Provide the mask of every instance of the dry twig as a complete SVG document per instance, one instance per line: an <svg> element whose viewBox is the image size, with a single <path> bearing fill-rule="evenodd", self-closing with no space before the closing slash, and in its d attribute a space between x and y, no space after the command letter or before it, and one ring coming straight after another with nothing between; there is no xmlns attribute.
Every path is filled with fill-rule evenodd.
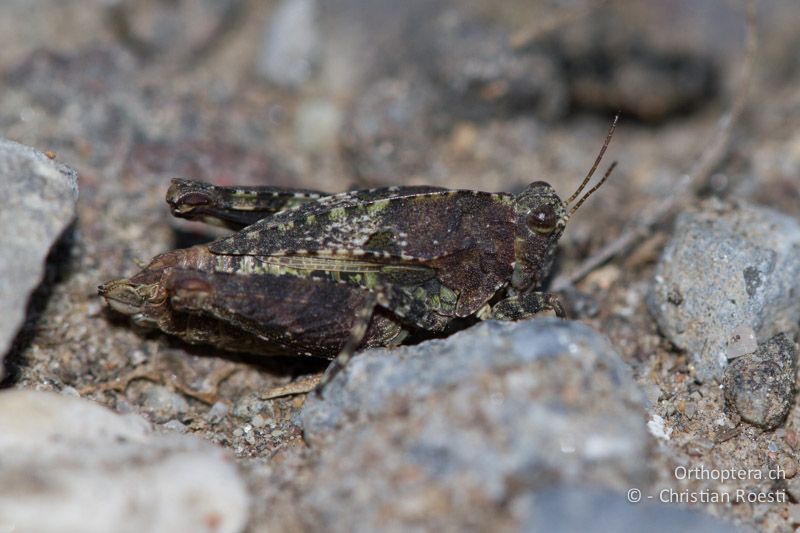
<svg viewBox="0 0 800 533"><path fill-rule="evenodd" d="M286 385L274 387L266 391L261 395L261 399L266 400L295 395L303 394L307 394L314 390L319 384L322 377L322 373L314 375L308 376L289 383Z"/></svg>

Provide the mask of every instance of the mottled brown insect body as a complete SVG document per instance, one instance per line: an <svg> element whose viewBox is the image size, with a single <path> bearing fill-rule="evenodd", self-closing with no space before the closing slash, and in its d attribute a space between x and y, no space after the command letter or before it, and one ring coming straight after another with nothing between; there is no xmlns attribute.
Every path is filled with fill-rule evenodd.
<svg viewBox="0 0 800 533"><path fill-rule="evenodd" d="M416 338L442 334L486 318L518 320L550 308L563 317L563 311L555 296L535 291L549 273L560 237L572 212L607 178L611 170L568 211L568 205L577 198L590 179L613 133L613 124L603 148L586 180L565 204L546 182L534 182L518 195L425 187L392 187L326 195L317 191L221 187L175 179L166 198L176 216L222 224L240 231L206 245L163 253L136 275L100 286L100 292L114 309L131 316L134 321L180 337L189 342L212 344L223 348L265 354L311 355L332 358L339 354L338 369L358 347L398 345L410 335Z"/></svg>

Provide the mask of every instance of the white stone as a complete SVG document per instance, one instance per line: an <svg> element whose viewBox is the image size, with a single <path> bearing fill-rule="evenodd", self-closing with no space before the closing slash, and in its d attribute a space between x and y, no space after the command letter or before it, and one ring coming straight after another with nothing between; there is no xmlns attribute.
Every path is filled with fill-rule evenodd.
<svg viewBox="0 0 800 533"><path fill-rule="evenodd" d="M88 400L50 393L10 389L0 395L0 530L50 532L133 532L212 531L216 533L242 531L248 518L249 496L232 459L227 452L195 437L186 435L153 433L148 423L136 415L119 415Z"/></svg>

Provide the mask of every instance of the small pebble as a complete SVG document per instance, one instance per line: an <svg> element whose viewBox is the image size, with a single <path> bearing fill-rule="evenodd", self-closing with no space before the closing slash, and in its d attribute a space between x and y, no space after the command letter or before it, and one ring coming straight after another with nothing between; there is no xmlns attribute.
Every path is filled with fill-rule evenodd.
<svg viewBox="0 0 800 533"><path fill-rule="evenodd" d="M240 400L235 403L231 411L233 415L239 418L249 418L266 410L269 410L268 402L263 401L255 397L249 397Z"/></svg>
<svg viewBox="0 0 800 533"><path fill-rule="evenodd" d="M93 300L87 304L86 311L87 316L91 318L99 316L103 309L102 304L98 301Z"/></svg>
<svg viewBox="0 0 800 533"><path fill-rule="evenodd" d="M716 445L712 440L705 438L696 438L687 444L687 454L694 456L700 456L704 455L710 451Z"/></svg>
<svg viewBox="0 0 800 533"><path fill-rule="evenodd" d="M788 446L793 449L797 449L799 441L798 437L796 432L790 430L786 430L785 441Z"/></svg>
<svg viewBox="0 0 800 533"><path fill-rule="evenodd" d="M779 334L764 344L755 352L735 360L726 368L724 377L725 397L729 406L738 412L745 422L767 429L773 429L782 424L794 400L794 387L796 372L796 355L793 342L784 334Z"/></svg>
<svg viewBox="0 0 800 533"><path fill-rule="evenodd" d="M228 405L224 402L218 401L212 405L211 409L207 412L206 416L206 420L213 424L218 424L221 420L227 416L229 409Z"/></svg>
<svg viewBox="0 0 800 533"><path fill-rule="evenodd" d="M783 457L780 463L781 467L783 470L785 479L791 479L795 477L797 473L797 463L792 459L788 457Z"/></svg>
<svg viewBox="0 0 800 533"><path fill-rule="evenodd" d="M148 357L143 350L134 350L130 355L130 362L132 366L137 366L142 364L146 362Z"/></svg>
<svg viewBox="0 0 800 533"><path fill-rule="evenodd" d="M734 330L728 343L727 354L728 359L734 359L753 352L758 348L755 332L749 325L743 324L738 327Z"/></svg>
<svg viewBox="0 0 800 533"><path fill-rule="evenodd" d="M80 394L76 388L69 386L67 386L62 389L61 389L60 393L63 395L73 397L80 397Z"/></svg>
<svg viewBox="0 0 800 533"><path fill-rule="evenodd" d="M607 291L617 282L621 275L621 271L619 267L615 265L608 265L599 269L598 269L586 277L586 282L597 287L599 289L603 291Z"/></svg>
<svg viewBox="0 0 800 533"><path fill-rule="evenodd" d="M665 426L665 421L661 416L657 415L652 415L651 420L646 424L651 434L656 437L665 440L669 440L672 432L672 428Z"/></svg>
<svg viewBox="0 0 800 533"><path fill-rule="evenodd" d="M174 419L167 422L163 425L164 428L178 433L187 433L188 427L180 421Z"/></svg>
<svg viewBox="0 0 800 533"><path fill-rule="evenodd" d="M187 412L189 408L188 402L183 395L172 391L166 387L160 385L156 385L149 388L146 393L143 407L158 417L170 417Z"/></svg>
<svg viewBox="0 0 800 533"><path fill-rule="evenodd" d="M261 428L265 426L266 424L266 420L259 414L251 418L250 424L251 423L253 427L257 428Z"/></svg>
<svg viewBox="0 0 800 533"><path fill-rule="evenodd" d="M660 387L656 384L651 384L644 387L644 392L646 397L647 403L648 408L655 406L658 402L662 395L662 391Z"/></svg>

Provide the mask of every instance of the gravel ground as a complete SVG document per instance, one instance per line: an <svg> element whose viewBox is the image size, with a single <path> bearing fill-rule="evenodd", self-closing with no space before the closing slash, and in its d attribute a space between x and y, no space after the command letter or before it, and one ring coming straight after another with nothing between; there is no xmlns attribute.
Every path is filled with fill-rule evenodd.
<svg viewBox="0 0 800 533"><path fill-rule="evenodd" d="M0 272L25 272L1 329L0 347L10 343L0 401L0 451L0 479L20 479L25 492L0 491L0 521L42 530L78 523L83 531L122 530L125 522L153 530L196 529L195 517L207 531L317 530L334 523L341 529L544 529L581 530L589 523L613 530L657 523L665 530L729 528L792 531L800 524L800 415L796 391L796 230L800 212L800 72L796 2L772 0L759 3L760 46L750 96L723 160L675 217L655 226L635 247L593 271L562 295L572 320L537 319L519 325L484 324L443 340L358 355L324 400L301 396L265 399L265 391L323 371L325 361L229 354L139 330L109 312L95 292L99 283L136 272L137 261L221 235L204 226L172 219L163 198L171 177L340 191L358 187L416 184L515 192L534 180L547 179L564 198L574 190L593 162L615 110L623 114L605 161L620 161L610 181L573 217L560 243L557 274L568 274L669 196L712 137L719 120L731 106L744 55L745 22L742 8L713 1L678 0L658 5L613 1L591 11L544 1L438 1L283 0L178 1L12 0L0 5L0 136L49 154L65 179L63 191L38 218L22 200L5 202L26 215L3 224L9 235L0 239ZM31 216L50 229L24 256L11 251ZM79 494L115 494L116 512L87 517ZM51 487L62 487L70 496L48 523L39 512ZM663 495L708 498L725 493L732 501L658 504ZM2 153L0 190L22 176ZM165 510L145 497L150 492L193 503ZM656 501L629 506L626 492L635 488ZM139 508L151 523L127 522L129 508ZM66 166L76 171L80 197L75 203ZM102 483L110 475L124 479L122 494ZM742 468L732 480L710 475ZM74 204L75 222L63 228Z"/></svg>

